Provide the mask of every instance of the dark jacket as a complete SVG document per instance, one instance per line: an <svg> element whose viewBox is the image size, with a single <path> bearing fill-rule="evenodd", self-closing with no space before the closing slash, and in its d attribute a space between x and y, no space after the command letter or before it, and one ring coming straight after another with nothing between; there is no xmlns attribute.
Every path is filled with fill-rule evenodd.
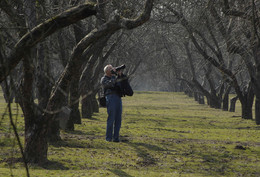
<svg viewBox="0 0 260 177"><path fill-rule="evenodd" d="M110 77L105 75L105 77L104 75L101 79L101 83L104 90L104 94L106 95L113 94L119 94L117 95L122 96L121 90L120 87L120 83L116 81L118 80L117 77L113 76Z"/></svg>
<svg viewBox="0 0 260 177"><path fill-rule="evenodd" d="M128 77L122 74L121 76L116 77L114 76L110 77L106 76L106 75L101 78L101 83L104 90L104 94L106 95L113 94L117 94L122 97L123 96L128 95L126 96L131 96L133 95L133 91L128 81Z"/></svg>

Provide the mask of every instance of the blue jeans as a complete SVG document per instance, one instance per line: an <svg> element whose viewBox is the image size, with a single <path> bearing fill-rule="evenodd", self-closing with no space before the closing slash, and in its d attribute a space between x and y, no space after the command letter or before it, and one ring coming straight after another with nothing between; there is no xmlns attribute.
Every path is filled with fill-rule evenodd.
<svg viewBox="0 0 260 177"><path fill-rule="evenodd" d="M111 94L106 96L107 111L108 115L106 133L106 139L107 141L111 141L113 136L114 140L119 140L119 133L121 125L122 117L122 101L120 96L116 94Z"/></svg>

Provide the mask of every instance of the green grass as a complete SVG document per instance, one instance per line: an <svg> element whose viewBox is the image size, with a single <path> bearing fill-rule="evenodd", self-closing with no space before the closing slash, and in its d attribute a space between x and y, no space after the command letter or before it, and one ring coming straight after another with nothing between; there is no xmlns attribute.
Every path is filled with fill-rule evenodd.
<svg viewBox="0 0 260 177"><path fill-rule="evenodd" d="M136 92L133 97L127 97L123 98L123 118L121 132L123 142L117 143L109 143L105 141L106 117L106 109L101 108L100 113L96 113L92 119L83 119L82 124L76 126L74 132L61 132L63 141L49 145L48 155L49 163L40 167L33 164L29 164L31 176L122 176L126 177L135 176L185 176L260 176L260 127L256 125L254 121L250 120L245 120L240 117L240 105L237 104L236 112L232 113L210 108L206 105L199 105L192 99L181 93L151 92ZM20 153L11 128L7 116L1 116L0 134L1 138L0 145L1 149L0 154L0 176L25 176L26 174L22 163L18 162L12 162L11 156L15 158L20 157ZM18 128L22 141L24 128L21 110L18 112L13 112L16 119ZM0 96L0 100L1 115L4 112L6 105ZM17 109L15 104L13 104L13 110Z"/></svg>

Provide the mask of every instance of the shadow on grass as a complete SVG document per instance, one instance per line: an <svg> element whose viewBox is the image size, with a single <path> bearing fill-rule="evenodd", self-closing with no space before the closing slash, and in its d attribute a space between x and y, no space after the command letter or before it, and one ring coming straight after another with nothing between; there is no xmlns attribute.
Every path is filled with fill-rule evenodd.
<svg viewBox="0 0 260 177"><path fill-rule="evenodd" d="M75 130L73 131L65 131L68 135L66 136L75 135L82 135L88 137L89 136L93 136L97 134L97 132L96 131L92 131L84 132L80 130Z"/></svg>
<svg viewBox="0 0 260 177"><path fill-rule="evenodd" d="M78 130L73 130L75 131L65 131L66 133L80 135L86 135L86 133L82 131Z"/></svg>
<svg viewBox="0 0 260 177"><path fill-rule="evenodd" d="M0 160L0 163L3 163L4 162L10 165L11 164L19 163L23 163L24 162L22 158L18 157L8 157L10 158L5 158L2 160Z"/></svg>
<svg viewBox="0 0 260 177"><path fill-rule="evenodd" d="M137 164L143 167L144 167L152 165L156 165L158 160L159 159L154 158L149 152L150 151L165 151L165 149L158 147L158 146L145 143L134 143L127 141L122 141L125 143L135 148L138 156L141 160L137 162Z"/></svg>
<svg viewBox="0 0 260 177"><path fill-rule="evenodd" d="M64 166L62 163L54 161L49 161L48 159L48 161L41 164L32 163L28 163L32 166L37 166L41 167L45 169L52 170L68 170L69 168ZM10 165L13 164L20 163L24 163L23 159L22 158L18 158L10 157L12 158L8 158L0 161L0 163L6 162L6 163Z"/></svg>
<svg viewBox="0 0 260 177"><path fill-rule="evenodd" d="M86 117L82 117L82 119L89 120L99 120L99 119L92 117L90 118ZM94 115L93 114L93 116L94 116Z"/></svg>
<svg viewBox="0 0 260 177"><path fill-rule="evenodd" d="M77 148L91 148L89 144L85 145L87 144L84 144L80 141L75 140L71 139L68 141L61 140L59 141L50 143L50 145L54 146L55 147L62 147Z"/></svg>
<svg viewBox="0 0 260 177"><path fill-rule="evenodd" d="M155 151L164 151L166 150L162 148L155 145L144 143L132 143L132 146L135 147L142 146L148 149L148 150Z"/></svg>
<svg viewBox="0 0 260 177"><path fill-rule="evenodd" d="M55 161L49 161L45 162L46 163L40 165L40 167L41 167L48 170L69 170L69 168L64 166L62 163Z"/></svg>
<svg viewBox="0 0 260 177"><path fill-rule="evenodd" d="M247 126L248 127L238 127L235 129L239 129L240 131L240 129L253 130L260 130L260 126L255 127L251 127Z"/></svg>
<svg viewBox="0 0 260 177"><path fill-rule="evenodd" d="M120 177L132 177L132 176L123 171L119 169L110 169L112 170L108 170L110 171L116 175Z"/></svg>

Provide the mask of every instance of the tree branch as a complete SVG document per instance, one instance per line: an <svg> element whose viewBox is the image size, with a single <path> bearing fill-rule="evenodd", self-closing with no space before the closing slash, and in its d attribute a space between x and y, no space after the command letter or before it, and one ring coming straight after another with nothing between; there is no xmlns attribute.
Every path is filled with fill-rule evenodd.
<svg viewBox="0 0 260 177"><path fill-rule="evenodd" d="M47 20L34 28L29 32L22 37L17 43L4 64L0 66L0 83L9 75L11 70L14 69L19 62L24 56L28 50L29 50L38 43L58 30L85 18L96 14L96 4L90 3L86 3L70 9L59 14L58 15Z"/></svg>
<svg viewBox="0 0 260 177"><path fill-rule="evenodd" d="M61 106L59 100L60 95L59 90L61 89L66 91L72 79L77 79L78 75L76 72L78 72L83 63L82 58L82 54L86 48L94 42L99 40L103 38L105 36L114 34L116 31L122 28L131 29L139 26L146 22L150 18L150 14L152 9L153 4L153 0L147 0L145 6L144 11L139 17L134 20L121 17L117 14L114 17L114 18L107 22L101 25L100 27L93 30L80 41L74 49L72 55L71 54L71 59L64 70L57 83L54 90L53 89L47 108L48 112L49 111L55 110ZM52 115L46 115L47 120L45 121L48 121L52 119Z"/></svg>

